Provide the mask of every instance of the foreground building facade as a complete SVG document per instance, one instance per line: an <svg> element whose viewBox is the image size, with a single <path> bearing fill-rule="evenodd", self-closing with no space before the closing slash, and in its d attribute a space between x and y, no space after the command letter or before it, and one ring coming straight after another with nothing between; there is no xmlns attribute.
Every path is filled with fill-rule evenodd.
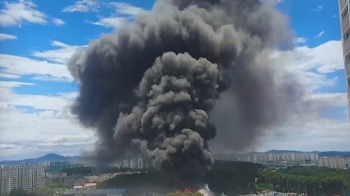
<svg viewBox="0 0 350 196"><path fill-rule="evenodd" d="M346 77L347 89L347 97L349 109L349 114L350 112L350 16L349 14L350 0L338 0L339 6L339 15L341 27L342 37L343 54L344 60Z"/></svg>
<svg viewBox="0 0 350 196"><path fill-rule="evenodd" d="M21 188L28 192L30 192L34 190L39 189L43 187L44 173L44 168L42 167L35 167L19 165L18 166L12 167L0 168L0 193L9 193L12 189L17 188Z"/></svg>

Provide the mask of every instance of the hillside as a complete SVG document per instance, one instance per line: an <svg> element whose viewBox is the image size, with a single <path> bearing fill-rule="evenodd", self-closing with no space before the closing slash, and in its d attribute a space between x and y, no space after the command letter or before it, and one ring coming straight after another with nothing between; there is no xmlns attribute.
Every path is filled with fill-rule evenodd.
<svg viewBox="0 0 350 196"><path fill-rule="evenodd" d="M48 154L41 157L29 159L19 160L1 161L0 160L0 164L4 165L8 165L25 164L37 164L44 161L65 161L78 160L81 158L78 156L64 156L56 154Z"/></svg>

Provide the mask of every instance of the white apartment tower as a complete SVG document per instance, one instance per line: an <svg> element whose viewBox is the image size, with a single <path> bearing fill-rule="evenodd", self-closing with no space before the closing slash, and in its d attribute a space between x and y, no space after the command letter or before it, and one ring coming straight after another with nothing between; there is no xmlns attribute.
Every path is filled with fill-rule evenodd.
<svg viewBox="0 0 350 196"><path fill-rule="evenodd" d="M343 56L344 58L345 68L347 88L347 97L349 109L349 114L350 112L350 20L349 9L350 5L349 0L338 0L339 6L340 20L342 36Z"/></svg>

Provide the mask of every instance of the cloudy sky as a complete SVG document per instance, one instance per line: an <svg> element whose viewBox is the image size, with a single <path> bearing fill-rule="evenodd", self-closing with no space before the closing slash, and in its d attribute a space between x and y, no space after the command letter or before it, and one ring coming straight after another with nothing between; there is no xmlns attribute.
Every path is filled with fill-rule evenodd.
<svg viewBox="0 0 350 196"><path fill-rule="evenodd" d="M101 34L112 32L125 22L132 19L135 15L150 9L153 4L153 0L127 0L120 2L86 0L79 1L69 0L35 0L31 1L25 0L13 1L9 0L0 2L0 160L17 159L40 156L52 152L64 155L78 155L82 151L90 148L95 139L92 131L83 129L69 112L69 106L76 96L79 85L75 83L67 70L65 63L77 48L87 46L91 40L97 39ZM320 0L284 0L277 5L280 11L290 16L292 29L296 32L295 47L287 51L276 51L274 58L291 70L310 91L310 97L321 100L331 108L321 118L313 119L305 123L282 128L277 135L266 135L259 140L254 150L261 151L272 149L317 150L350 150L350 134L349 113L347 107L346 83L342 52L340 24L339 20L338 1Z"/></svg>

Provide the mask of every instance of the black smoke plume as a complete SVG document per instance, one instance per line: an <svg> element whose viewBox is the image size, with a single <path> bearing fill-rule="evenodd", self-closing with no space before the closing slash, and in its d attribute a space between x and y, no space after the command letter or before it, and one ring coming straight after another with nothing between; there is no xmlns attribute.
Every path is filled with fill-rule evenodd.
<svg viewBox="0 0 350 196"><path fill-rule="evenodd" d="M97 161L101 164L107 164L126 153L140 153L160 161L163 170L178 183L193 187L197 186L203 176L213 163L213 158L208 146L208 141L219 135L221 130L216 130L211 120L211 116L215 116L216 125L224 117L235 122L225 136L230 139L231 146L238 149L243 148L256 137L261 129L279 123L288 117L302 96L297 84L293 79L286 77L281 81L269 60L269 50L283 44L288 44L293 35L288 31L288 19L277 11L273 5L256 0L158 0L150 12L138 16L133 23L122 26L114 33L102 36L91 43L85 52L80 51L73 55L68 64L73 77L80 82L80 92L72 111L78 116L81 123L87 127L95 128L99 137L94 154ZM233 113L222 113L214 106L217 99L222 107L232 108ZM220 102L220 95L224 91L227 102Z"/></svg>

